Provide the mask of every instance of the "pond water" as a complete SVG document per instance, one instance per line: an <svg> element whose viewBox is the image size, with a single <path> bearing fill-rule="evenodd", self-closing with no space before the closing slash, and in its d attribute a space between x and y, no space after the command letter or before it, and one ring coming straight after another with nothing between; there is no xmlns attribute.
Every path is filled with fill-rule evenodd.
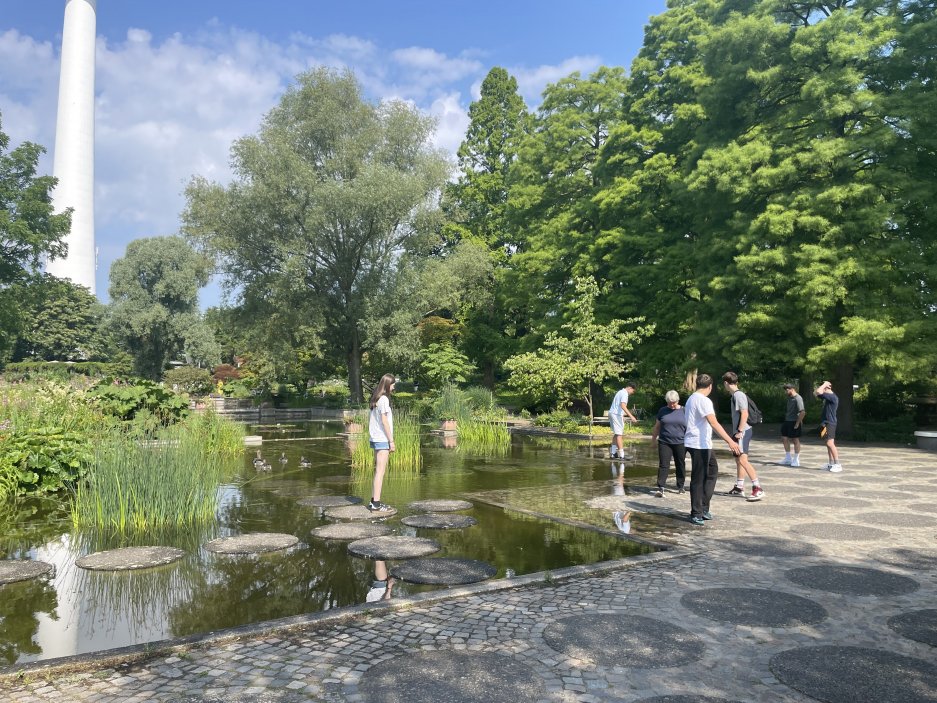
<svg viewBox="0 0 937 703"><path fill-rule="evenodd" d="M249 433L264 435L263 455L272 465L271 471L258 473L251 464L255 449L248 449L230 482L219 488L219 523L207 529L145 537L129 543L102 536L73 534L63 498L23 504L17 517L4 516L17 529L0 537L0 558L33 558L55 564L56 574L51 578L0 586L0 666L149 642L293 615L322 611L364 602L375 577L375 562L349 555L346 542L326 541L311 536L311 529L329 522L317 509L299 506L297 500L312 495L353 495L367 499L373 471L353 472L340 424L310 423L286 427L249 428ZM614 535L537 518L481 501L477 494L496 491L520 491L577 484L598 495L614 493L607 460L592 459L584 446L515 436L507 456L489 459L442 447L439 439L427 436L422 450L423 464L419 474L387 476L382 499L400 510L385 522L398 534L433 538L442 544L439 556L484 560L497 568L497 578L607 560L651 551L647 545ZM188 553L181 561L164 567L128 572L94 572L76 567L78 556L105 549L148 543L179 547ZM462 530L434 530L406 527L399 520L412 512L405 506L415 500L459 497L474 493L472 515L479 524ZM298 536L300 545L284 552L255 556L229 556L210 553L201 545L216 537L253 532L281 532ZM652 480L651 455L640 455L628 474ZM432 588L397 581L392 595L403 596ZM298 466L301 455L311 462L309 469ZM521 507L542 513L534 503Z"/></svg>

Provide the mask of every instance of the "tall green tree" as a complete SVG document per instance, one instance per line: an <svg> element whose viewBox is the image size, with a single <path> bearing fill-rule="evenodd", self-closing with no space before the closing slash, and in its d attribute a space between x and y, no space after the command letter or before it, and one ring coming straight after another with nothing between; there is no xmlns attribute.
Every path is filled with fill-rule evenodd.
<svg viewBox="0 0 937 703"><path fill-rule="evenodd" d="M20 303L24 318L24 323L14 351L14 360L79 361L104 360L111 350L108 337L103 329L104 307L87 288L46 274L25 288Z"/></svg>
<svg viewBox="0 0 937 703"><path fill-rule="evenodd" d="M381 332L367 322L392 319L399 279L408 273L412 261L430 244L428 234L435 226L435 200L449 173L447 158L430 146L433 121L402 101L374 105L363 98L360 85L351 73L317 69L300 75L275 108L267 114L258 134L238 140L231 149L235 180L228 187L196 177L188 186L183 231L215 258L240 303L263 318L285 309L301 315L323 338L322 352L347 364L350 391L354 400L360 399L362 354L379 341Z"/></svg>
<svg viewBox="0 0 937 703"><path fill-rule="evenodd" d="M159 380L171 360L185 358L190 364L211 365L219 361L220 351L198 309L198 291L208 283L211 260L197 252L181 238L169 236L134 240L129 244L125 256L112 263L110 275L108 323L115 336L133 357L135 372L146 379Z"/></svg>

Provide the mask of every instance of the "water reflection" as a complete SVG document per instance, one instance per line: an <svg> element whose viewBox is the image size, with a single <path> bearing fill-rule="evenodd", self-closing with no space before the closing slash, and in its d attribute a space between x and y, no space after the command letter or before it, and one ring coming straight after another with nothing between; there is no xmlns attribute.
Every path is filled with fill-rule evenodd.
<svg viewBox="0 0 937 703"><path fill-rule="evenodd" d="M0 660L8 664L13 664L26 657L41 654L42 650L37 638L41 615L56 620L57 594L55 589L46 577L34 580L0 585L0 655Z"/></svg>

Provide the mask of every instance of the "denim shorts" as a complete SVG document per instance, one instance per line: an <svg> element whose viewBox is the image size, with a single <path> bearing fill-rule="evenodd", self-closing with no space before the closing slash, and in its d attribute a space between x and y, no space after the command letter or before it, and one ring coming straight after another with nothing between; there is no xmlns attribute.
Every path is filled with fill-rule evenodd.
<svg viewBox="0 0 937 703"><path fill-rule="evenodd" d="M370 447L376 451L383 450L390 450L390 443L386 441L376 441L370 440Z"/></svg>

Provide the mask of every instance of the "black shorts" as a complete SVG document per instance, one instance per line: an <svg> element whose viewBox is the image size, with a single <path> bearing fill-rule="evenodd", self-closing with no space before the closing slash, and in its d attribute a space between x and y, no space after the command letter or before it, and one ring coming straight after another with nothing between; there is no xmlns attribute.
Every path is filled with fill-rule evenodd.
<svg viewBox="0 0 937 703"><path fill-rule="evenodd" d="M825 440L834 440L836 435L836 424L827 424L821 428L821 437ZM825 435L823 430L825 429Z"/></svg>
<svg viewBox="0 0 937 703"><path fill-rule="evenodd" d="M793 438L799 438L802 434L802 425L795 427L795 421L783 421L780 432L782 437Z"/></svg>

